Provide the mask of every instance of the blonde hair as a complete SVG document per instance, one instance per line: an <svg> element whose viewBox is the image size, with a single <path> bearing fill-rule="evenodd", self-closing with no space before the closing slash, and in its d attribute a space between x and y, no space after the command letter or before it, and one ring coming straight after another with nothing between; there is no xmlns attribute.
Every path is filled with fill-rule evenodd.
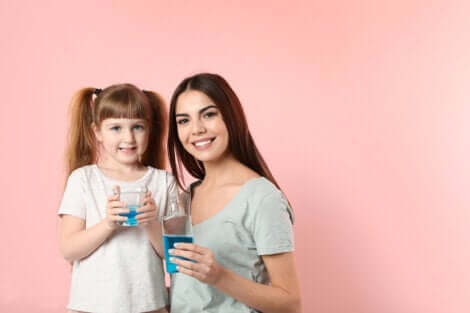
<svg viewBox="0 0 470 313"><path fill-rule="evenodd" d="M101 90L93 88L84 88L80 90L73 96L70 107L71 118L66 155L66 168L67 176L76 169L96 162L98 157L96 139L92 127L93 123L98 129L103 120L109 118L136 118L148 120L150 129L147 148L141 159L143 165L161 168L165 168L165 145L164 140L166 128L166 113L163 100L159 95L151 91L144 91L131 84L116 84Z"/></svg>

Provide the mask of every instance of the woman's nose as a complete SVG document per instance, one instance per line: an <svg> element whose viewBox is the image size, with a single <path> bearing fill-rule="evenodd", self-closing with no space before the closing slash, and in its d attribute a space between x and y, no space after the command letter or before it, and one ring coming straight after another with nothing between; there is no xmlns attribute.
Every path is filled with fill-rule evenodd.
<svg viewBox="0 0 470 313"><path fill-rule="evenodd" d="M203 133L207 130L206 129L203 122L199 120L196 120L193 124L193 126L192 131L193 135L198 135Z"/></svg>

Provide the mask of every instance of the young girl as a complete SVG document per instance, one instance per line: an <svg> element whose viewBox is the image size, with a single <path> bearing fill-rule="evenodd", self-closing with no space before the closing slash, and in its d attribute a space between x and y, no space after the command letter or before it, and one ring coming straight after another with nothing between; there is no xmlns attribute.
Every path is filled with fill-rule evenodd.
<svg viewBox="0 0 470 313"><path fill-rule="evenodd" d="M140 90L131 84L112 85L104 90L89 88L81 89L72 100L72 119L67 157L69 177L60 207L59 247L64 258L74 263L68 309L72 312L116 313L167 312L168 298L165 286L161 259L162 253L161 227L157 219L158 210L166 205L168 194L176 191L175 181L168 172L158 169L164 167L164 144L165 116L162 103L155 93ZM113 195L121 188L139 188L145 187L149 190L137 212L138 226L130 227L120 226L128 218L120 215L130 212L125 203L120 201L119 194Z"/></svg>
<svg viewBox="0 0 470 313"><path fill-rule="evenodd" d="M224 312L260 312L297 313L301 311L299 289L293 252L294 248L292 228L293 214L289 204L278 186L251 137L240 101L227 82L220 75L203 73L187 78L180 83L172 96L170 110L170 126L168 142L168 152L173 173L181 186L181 163L190 174L199 180L190 186L191 212L195 244L179 243L170 254L190 259L186 260L175 258L169 260L177 264L179 272L171 276L171 311L177 313Z"/></svg>

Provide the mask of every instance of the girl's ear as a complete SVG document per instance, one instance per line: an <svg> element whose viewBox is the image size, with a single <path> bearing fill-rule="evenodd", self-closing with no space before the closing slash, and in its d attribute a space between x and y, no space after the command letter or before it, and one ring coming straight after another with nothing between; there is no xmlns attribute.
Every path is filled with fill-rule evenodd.
<svg viewBox="0 0 470 313"><path fill-rule="evenodd" d="M96 139L98 142L102 142L102 137L100 129L97 127L95 123L92 123L91 126L92 129Z"/></svg>

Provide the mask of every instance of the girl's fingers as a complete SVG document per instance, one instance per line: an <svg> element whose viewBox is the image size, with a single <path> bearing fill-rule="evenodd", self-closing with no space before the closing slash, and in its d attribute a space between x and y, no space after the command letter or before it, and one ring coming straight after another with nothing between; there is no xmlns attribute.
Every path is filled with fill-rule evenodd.
<svg viewBox="0 0 470 313"><path fill-rule="evenodd" d="M108 196L107 201L112 201L119 200L119 196L120 197L117 193L117 195L112 195Z"/></svg>
<svg viewBox="0 0 470 313"><path fill-rule="evenodd" d="M113 221L120 221L124 222L128 220L128 218L124 216L115 215L112 215L111 217L110 215L110 219Z"/></svg>
<svg viewBox="0 0 470 313"><path fill-rule="evenodd" d="M136 216L136 218L138 221L142 221L156 218L156 216L155 212L149 212L147 213L141 213Z"/></svg>
<svg viewBox="0 0 470 313"><path fill-rule="evenodd" d="M112 215L115 215L129 213L130 211L130 210L126 208L112 208L114 209L109 209L109 213Z"/></svg>
<svg viewBox="0 0 470 313"><path fill-rule="evenodd" d="M143 212L155 211L155 213L157 209L155 204L153 203L148 203L144 205L136 210L136 212L140 213Z"/></svg>
<svg viewBox="0 0 470 313"><path fill-rule="evenodd" d="M155 203L154 199L150 197L147 197L143 199L142 204L143 204L142 207L148 205L155 205Z"/></svg>
<svg viewBox="0 0 470 313"><path fill-rule="evenodd" d="M115 201L110 201L109 203L108 201L107 207L110 208L117 208L121 207L122 208L126 206L126 203L125 202Z"/></svg>

